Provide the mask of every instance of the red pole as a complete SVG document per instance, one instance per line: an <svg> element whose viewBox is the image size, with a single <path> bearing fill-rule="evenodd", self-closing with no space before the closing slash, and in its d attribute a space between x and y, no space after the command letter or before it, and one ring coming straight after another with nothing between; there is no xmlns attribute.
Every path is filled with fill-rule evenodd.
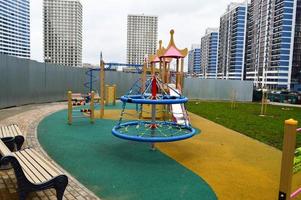
<svg viewBox="0 0 301 200"><path fill-rule="evenodd" d="M157 91L157 85L156 78L154 75L152 82L152 99L156 99Z"/></svg>

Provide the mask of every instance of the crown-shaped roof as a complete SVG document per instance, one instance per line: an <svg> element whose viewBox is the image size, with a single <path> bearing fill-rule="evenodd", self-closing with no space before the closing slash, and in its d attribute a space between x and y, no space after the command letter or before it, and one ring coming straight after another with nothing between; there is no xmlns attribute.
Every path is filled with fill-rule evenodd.
<svg viewBox="0 0 301 200"><path fill-rule="evenodd" d="M159 58L182 58L186 57L188 53L188 49L186 48L182 50L178 49L175 44L174 39L174 32L173 28L170 32L170 36L171 35L168 47L166 49L164 48L159 49L157 53Z"/></svg>
<svg viewBox="0 0 301 200"><path fill-rule="evenodd" d="M159 49L158 49L156 54L152 55L149 56L149 62L152 63L159 63L160 61L160 59L158 55L158 52L162 50L166 50L165 49L162 45L162 40L159 40ZM167 59L167 60L164 61L168 63L171 62L171 59Z"/></svg>

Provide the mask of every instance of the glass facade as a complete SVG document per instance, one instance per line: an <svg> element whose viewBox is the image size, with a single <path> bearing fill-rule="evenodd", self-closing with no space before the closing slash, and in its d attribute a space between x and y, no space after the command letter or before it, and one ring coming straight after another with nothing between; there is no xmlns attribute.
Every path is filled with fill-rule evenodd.
<svg viewBox="0 0 301 200"><path fill-rule="evenodd" d="M194 46L189 52L188 61L188 73L191 74L202 74L201 67L201 51L200 47L195 48ZM198 46L200 46L199 44Z"/></svg>
<svg viewBox="0 0 301 200"><path fill-rule="evenodd" d="M13 56L30 59L30 5L29 0L0 0L0 53Z"/></svg>
<svg viewBox="0 0 301 200"><path fill-rule="evenodd" d="M300 19L300 0L269 0L265 2L258 0L252 0L251 5L249 9L246 57L246 80L254 80L254 85L258 87L264 87L270 89L282 89L295 90L300 84Z"/></svg>
<svg viewBox="0 0 301 200"><path fill-rule="evenodd" d="M201 42L201 68L203 75L204 78L209 79L216 79L217 77L218 48L219 42L219 35L218 28L207 28L205 36L202 37Z"/></svg>
<svg viewBox="0 0 301 200"><path fill-rule="evenodd" d="M219 39L218 74L218 78L223 79L239 80L243 80L245 55L245 38L246 26L247 4L243 4L233 3L228 6L227 12L222 16L220 20Z"/></svg>

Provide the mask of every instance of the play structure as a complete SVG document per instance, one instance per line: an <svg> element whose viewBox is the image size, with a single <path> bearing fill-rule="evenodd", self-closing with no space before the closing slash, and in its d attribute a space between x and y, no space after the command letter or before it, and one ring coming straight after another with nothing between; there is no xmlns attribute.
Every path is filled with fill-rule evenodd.
<svg viewBox="0 0 301 200"><path fill-rule="evenodd" d="M79 93L72 94L72 91L68 91L68 95L67 93L68 99L68 124L71 125L73 121L73 118L87 118L87 116L83 114L85 113L88 114L91 123L94 123L94 118L95 120L94 113L95 109L94 108L94 104L95 98L94 100L95 95L94 91L91 92L89 96L90 99L89 110L88 108L86 113L83 109L74 109L79 105L83 105L81 104L77 104L78 101L85 101L85 100L88 96L84 96L79 94Z"/></svg>
<svg viewBox="0 0 301 200"><path fill-rule="evenodd" d="M89 72L99 71L100 89L100 95L96 95L92 88L92 80L90 83L90 89L88 94L84 95L80 93L73 93L70 91L68 91L68 124L72 124L73 118L82 118L89 117L92 124L96 118L104 118L104 109L105 105L116 105L116 84L110 85L105 85L105 63L102 58L102 53L100 59L100 69L89 69ZM74 109L74 106L82 106L87 104L85 103L89 104L89 108ZM99 111L95 110L95 103L99 103L100 107ZM115 63L109 65L110 69ZM81 114L74 114L79 113Z"/></svg>
<svg viewBox="0 0 301 200"><path fill-rule="evenodd" d="M191 127L186 109L184 105L188 100L188 98L182 95L183 77L184 59L188 53L187 49L179 50L174 43L174 31L170 30L171 38L168 46L166 49L161 46L162 41L156 55L150 57L150 59L144 64L142 76L125 95L120 98L123 103L122 111L119 122L112 130L112 134L119 138L142 142L151 142L154 149L154 143L159 142L168 142L182 140L192 137L195 133L195 130ZM139 109L137 109L137 120L134 120L123 122L125 114L127 116L126 110L127 104L136 104ZM176 79L173 83L170 71L170 65L171 59L176 59ZM147 78L147 71L151 73Z"/></svg>
<svg viewBox="0 0 301 200"><path fill-rule="evenodd" d="M86 76L87 74L88 81L84 83L84 87L88 89L89 91L90 92L94 90L95 90L95 85L101 76L96 75L97 73L101 73L101 68L91 68L86 71ZM116 71L117 67L127 67L125 68L131 67L135 68L135 69L137 73L141 73L142 69L142 65L136 64L115 63L107 63L103 62L104 71Z"/></svg>
<svg viewBox="0 0 301 200"><path fill-rule="evenodd" d="M292 190L292 183L293 175L300 172L301 168L301 148L294 149L296 148L296 137L298 132L301 132L301 129L297 129L298 123L298 122L292 119L285 121L284 135L283 146L282 156L281 169L280 182L279 191L279 195L278 199L281 200L290 200L295 198L299 195L301 194L301 187L295 191L293 193Z"/></svg>

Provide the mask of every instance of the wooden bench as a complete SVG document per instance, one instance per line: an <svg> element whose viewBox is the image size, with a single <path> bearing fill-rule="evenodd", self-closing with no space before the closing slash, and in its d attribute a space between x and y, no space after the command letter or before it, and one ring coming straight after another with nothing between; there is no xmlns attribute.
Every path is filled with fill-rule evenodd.
<svg viewBox="0 0 301 200"><path fill-rule="evenodd" d="M12 142L13 142L17 150L20 150L24 142L24 137L18 126L19 125L13 124L11 125L5 126L1 126L0 129L0 138L2 139L6 139L6 141L8 141L7 139L11 138L14 139L9 141ZM9 142L4 142L8 145L12 145L11 143L9 144L7 143Z"/></svg>
<svg viewBox="0 0 301 200"><path fill-rule="evenodd" d="M3 157L1 158L0 163L4 165L11 164L15 174L17 181L19 200L26 200L27 195L32 192L53 188L56 190L56 195L58 200L62 200L64 192L68 184L68 179L66 175L63 175L61 171L51 163L43 158L38 152L30 148L15 152L11 152L9 148L0 140L0 152Z"/></svg>

